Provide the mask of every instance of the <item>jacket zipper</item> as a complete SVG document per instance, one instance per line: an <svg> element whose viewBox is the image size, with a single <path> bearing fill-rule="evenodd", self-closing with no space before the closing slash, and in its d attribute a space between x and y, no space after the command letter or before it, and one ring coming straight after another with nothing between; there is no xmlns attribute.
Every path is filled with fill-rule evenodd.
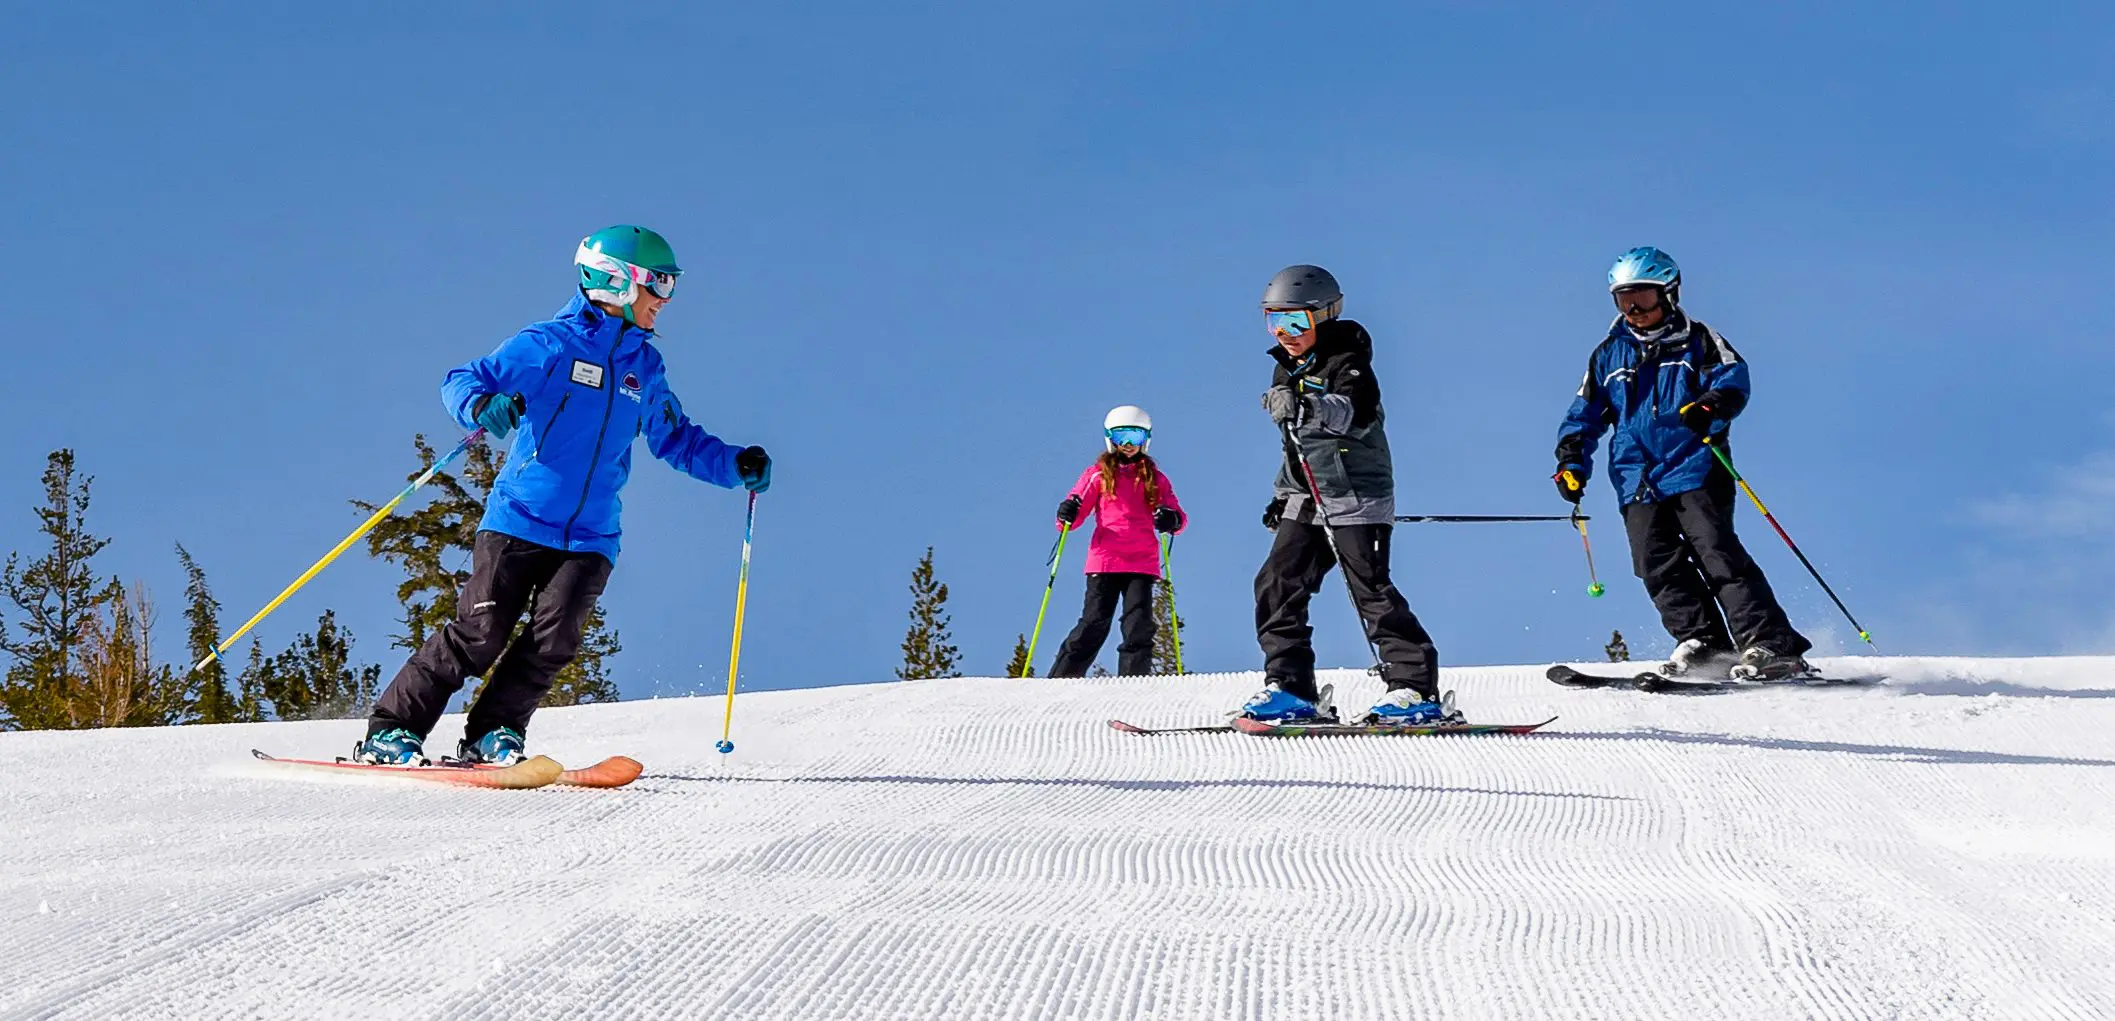
<svg viewBox="0 0 2115 1021"><path fill-rule="evenodd" d="M571 531L588 500L595 471L604 442L609 421L613 411L615 381L612 377L615 351L621 343L624 326L620 323L605 361L603 379L606 396L605 413L583 485L580 500L572 516L568 520L562 534L562 544L570 552Z"/></svg>
<svg viewBox="0 0 2115 1021"><path fill-rule="evenodd" d="M532 454L531 460L536 460L540 458L541 450L550 437L558 420L570 399L570 390L562 395L560 403L549 420L545 423L543 433L539 436L537 445Z"/></svg>

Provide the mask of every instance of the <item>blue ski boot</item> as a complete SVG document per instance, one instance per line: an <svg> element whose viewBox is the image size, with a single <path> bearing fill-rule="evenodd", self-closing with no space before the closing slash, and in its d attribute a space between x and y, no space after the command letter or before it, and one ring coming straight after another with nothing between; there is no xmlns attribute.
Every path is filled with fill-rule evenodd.
<svg viewBox="0 0 2115 1021"><path fill-rule="evenodd" d="M1242 708L1233 715L1275 724L1332 723L1338 718L1331 702L1332 687L1327 686L1321 688L1316 699L1311 701L1285 691L1278 683L1272 682L1245 702Z"/></svg>
<svg viewBox="0 0 2115 1021"><path fill-rule="evenodd" d="M507 766L523 761L525 757L525 741L522 734L509 727L499 727L487 733L473 742L466 737L459 745L459 759L471 764Z"/></svg>
<svg viewBox="0 0 2115 1021"><path fill-rule="evenodd" d="M1437 700L1429 700L1408 686L1389 691L1367 714L1366 723L1385 726L1441 726L1465 722L1462 714L1453 707L1452 692L1447 692Z"/></svg>
<svg viewBox="0 0 2115 1021"><path fill-rule="evenodd" d="M356 762L373 765L420 766L429 764L423 754L421 737L405 728L393 728L370 734L356 746L353 758Z"/></svg>

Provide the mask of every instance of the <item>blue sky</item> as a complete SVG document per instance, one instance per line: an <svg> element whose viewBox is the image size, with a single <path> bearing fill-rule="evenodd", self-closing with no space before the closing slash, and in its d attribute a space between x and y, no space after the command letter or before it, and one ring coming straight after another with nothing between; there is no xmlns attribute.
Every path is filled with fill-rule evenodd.
<svg viewBox="0 0 2115 1021"><path fill-rule="evenodd" d="M71 445L97 479L93 525L116 539L101 568L149 583L164 604L163 653L179 659L177 540L193 549L237 622L359 521L347 500L387 498L409 470L413 431L454 436L435 394L441 374L564 303L575 241L608 222L645 222L669 235L689 271L660 331L673 382L695 419L732 441L768 445L779 469L759 512L745 676L760 688L883 679L898 660L912 562L933 544L970 672L995 672L1035 614L1052 505L1097 450L1103 411L1136 402L1156 416L1156 453L1195 517L1175 563L1193 668L1253 669L1250 582L1269 540L1258 524L1278 450L1255 396L1269 381L1256 295L1278 267L1308 260L1333 269L1377 343L1404 513L1561 513L1548 482L1555 425L1610 314L1602 274L1624 247L1657 243L1684 263L1686 303L1751 359L1756 399L1735 430L1745 472L1890 653L2115 651L2115 599L2107 591L2115 209L2115 17L2104 4L1962 5L1115 4L667 5L655 10L491 3L254 6L115 3L17 13L0 79L0 182L10 234L0 269L18 290L5 326L10 380L0 414L0 545L27 549L44 453ZM1395 573L1453 664L1588 657L1619 627L1647 652L1667 645L1628 566L1611 496L1599 479L1589 502L1608 597L1589 601L1576 536L1560 526L1404 526ZM712 690L723 684L743 502L643 459L627 494L626 551L605 601L627 645L616 670L628 697ZM332 606L392 672L393 568L348 557L263 629L274 647ZM1758 518L1743 511L1743 530L1802 628L1837 648L1848 630ZM1364 651L1335 583L1316 601L1322 660L1352 666ZM1062 573L1048 628L1062 635L1079 605L1078 554Z"/></svg>

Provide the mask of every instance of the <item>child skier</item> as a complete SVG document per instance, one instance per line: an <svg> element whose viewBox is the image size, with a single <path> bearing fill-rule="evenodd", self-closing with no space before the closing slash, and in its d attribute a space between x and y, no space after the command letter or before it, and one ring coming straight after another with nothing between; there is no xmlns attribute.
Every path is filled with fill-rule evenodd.
<svg viewBox="0 0 2115 1021"><path fill-rule="evenodd" d="M1618 257L1607 278L1619 314L1592 355L1582 384L1560 428L1554 479L1561 497L1575 504L1581 501L1599 438L1611 429L1610 475L1622 507L1634 568L1678 645L1660 672L1671 675L1784 679L1812 672L1802 657L1812 644L1791 626L1763 574L1734 532L1735 482L1706 444L1728 451L1729 425L1750 400L1749 367L1711 327L1688 317L1679 304L1681 273L1674 259L1654 247L1637 247Z"/></svg>
<svg viewBox="0 0 2115 1021"><path fill-rule="evenodd" d="M1393 473L1380 390L1371 366L1372 340L1360 323L1340 317L1344 297L1335 278L1320 266L1296 265L1279 272L1268 284L1261 302L1276 364L1263 406L1280 431L1285 452L1263 521L1276 540L1255 581L1257 637L1265 658L1266 687L1243 706L1239 715L1271 722L1330 721L1336 714L1316 685L1308 603L1339 558L1368 639L1376 649L1388 694L1366 715L1369 722L1394 725L1427 725L1457 721L1440 703L1437 649L1389 575L1394 503ZM1319 488L1320 507L1310 493Z"/></svg>
<svg viewBox="0 0 2115 1021"><path fill-rule="evenodd" d="M555 319L531 324L491 353L448 372L440 388L445 408L463 428L482 427L493 442L522 427L489 497L474 545L471 576L458 596L457 616L409 658L377 702L355 758L365 763L414 764L423 760L423 742L467 677L488 676L469 712L459 754L468 761L506 765L522 760L528 721L558 672L576 656L586 620L609 578L619 547L619 491L628 480L633 437L643 435L653 455L705 482L762 493L769 485L772 461L761 447L733 448L690 421L666 381L662 356L652 342L655 324L681 273L669 244L655 231L616 225L586 237L576 251L577 293ZM509 646L509 637L525 610L530 626Z"/></svg>
<svg viewBox="0 0 2115 1021"><path fill-rule="evenodd" d="M1105 452L1083 474L1056 511L1059 527L1071 529L1085 513L1098 516L1086 564L1086 594L1081 618L1062 645L1049 673L1053 677L1082 677L1107 639L1119 594L1124 604L1122 643L1118 646L1120 676L1141 676L1153 673L1152 652L1156 631L1152 610L1153 587L1162 572L1156 531L1177 535L1187 524L1170 481L1150 457L1151 419L1143 409L1124 405L1109 412L1104 422Z"/></svg>

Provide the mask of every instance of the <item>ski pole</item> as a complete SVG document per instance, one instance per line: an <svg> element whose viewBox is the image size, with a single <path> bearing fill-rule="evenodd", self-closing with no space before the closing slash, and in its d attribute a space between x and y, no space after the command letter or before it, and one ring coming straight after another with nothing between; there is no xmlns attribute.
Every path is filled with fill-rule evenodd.
<svg viewBox="0 0 2115 1021"><path fill-rule="evenodd" d="M1281 431L1288 454L1296 460L1308 481L1309 493L1332 555L1341 567L1344 563L1335 535L1335 529L1327 513L1318 483L1307 458L1294 439L1291 423L1281 423ZM1347 565L1345 569L1346 591L1353 604L1355 613L1362 625L1361 629L1374 661L1372 671L1376 674L1383 673L1382 659L1372 635L1372 627L1366 619L1350 583L1350 573Z"/></svg>
<svg viewBox="0 0 2115 1021"><path fill-rule="evenodd" d="M1582 516L1532 515L1398 515L1393 520L1399 523L1507 523L1530 522L1574 522L1591 519Z"/></svg>
<svg viewBox="0 0 2115 1021"><path fill-rule="evenodd" d="M1163 582L1168 586L1169 602L1170 632L1177 676L1183 676L1184 671L1180 646L1180 620L1176 608L1174 584L1172 578L1172 547L1173 535L1165 535L1162 540L1163 552Z"/></svg>
<svg viewBox="0 0 2115 1021"><path fill-rule="evenodd" d="M744 626L757 493L752 490L748 500L734 623L732 632L727 694L722 738L716 745L716 750L725 755L735 750L731 738L731 724Z"/></svg>
<svg viewBox="0 0 2115 1021"><path fill-rule="evenodd" d="M1585 522L1591 519L1578 511L1576 504L1569 520L1578 531L1581 537L1587 565L1589 570L1590 583L1587 590L1590 597L1600 598L1606 590L1598 580Z"/></svg>
<svg viewBox="0 0 2115 1021"><path fill-rule="evenodd" d="M1034 654L1039 638L1040 631L1060 566L1064 546L1072 526L1068 521L1063 527L1050 555L1050 574L1029 643L1021 677L1026 678L1033 669Z"/></svg>
<svg viewBox="0 0 2115 1021"><path fill-rule="evenodd" d="M1807 557L1760 499L1724 451L1707 435L1702 441L1714 454L1784 542L1841 612L1857 631L1859 637L1877 652L1877 647L1868 631L1862 627Z"/></svg>
<svg viewBox="0 0 2115 1021"><path fill-rule="evenodd" d="M470 433L451 451L435 461L431 467L411 481L408 486L376 511L350 534L304 572L240 627L185 673L187 677L219 658L242 637L390 514L402 501L429 481L444 467L484 436L485 430L481 427Z"/></svg>

